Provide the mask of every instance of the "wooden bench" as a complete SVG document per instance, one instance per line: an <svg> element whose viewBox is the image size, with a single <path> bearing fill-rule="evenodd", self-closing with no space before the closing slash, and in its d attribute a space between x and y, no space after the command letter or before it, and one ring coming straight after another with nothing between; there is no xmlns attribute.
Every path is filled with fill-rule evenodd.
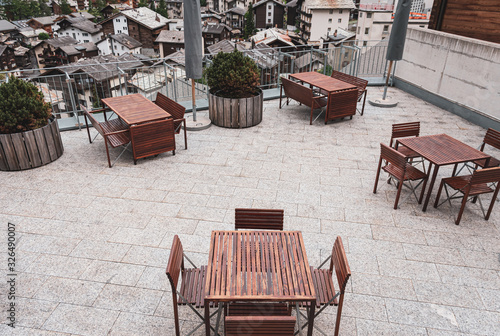
<svg viewBox="0 0 500 336"><path fill-rule="evenodd" d="M325 107L327 104L327 100L326 96L310 88L282 77L281 79L280 100L280 104L279 108L281 109L282 105L282 100L283 90L287 98L285 103L288 105L290 99L292 99L311 108L310 123L312 125L313 112L315 108L316 109Z"/></svg>
<svg viewBox="0 0 500 336"><path fill-rule="evenodd" d="M92 140L89 129L88 120L89 120L96 130L103 136L106 148L108 164L111 169L112 165L110 160L108 144L113 148L114 148L128 144L131 141L129 127L125 122L118 118L101 122L97 121L97 119L91 114L96 113L105 113L105 109L91 111L89 112L82 104L81 108L83 112L85 120L89 141L92 144ZM123 152L122 152L117 159L120 157Z"/></svg>
<svg viewBox="0 0 500 336"><path fill-rule="evenodd" d="M361 78L346 74L343 73L335 70L334 69L330 77L338 79L356 86L358 91L357 98L357 102L361 101L361 98L364 97L363 99L363 103L362 108L359 115L363 115L365 105L367 88L368 81Z"/></svg>
<svg viewBox="0 0 500 336"><path fill-rule="evenodd" d="M330 120L332 120L347 117L349 116L352 120L352 116L356 114L357 97L358 91L355 87L351 89L348 89L336 91L329 94L325 117L325 125Z"/></svg>
<svg viewBox="0 0 500 336"><path fill-rule="evenodd" d="M167 112L173 116L175 133L179 135L181 126L183 124L185 145L185 149L187 149L186 120L184 116L185 112L185 107L181 105L159 92L156 97L155 104L157 105Z"/></svg>
<svg viewBox="0 0 500 336"><path fill-rule="evenodd" d="M131 136L134 160L134 164L136 164L138 159L160 154L161 153L169 151L173 151L173 155L175 155L175 143L174 122L171 118L162 120L134 125L130 126L130 132Z"/></svg>

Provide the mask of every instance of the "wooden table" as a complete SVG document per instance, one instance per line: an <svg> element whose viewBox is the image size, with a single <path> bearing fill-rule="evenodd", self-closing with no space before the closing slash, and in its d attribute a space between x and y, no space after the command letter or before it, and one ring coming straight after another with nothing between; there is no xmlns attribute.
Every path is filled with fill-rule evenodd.
<svg viewBox="0 0 500 336"><path fill-rule="evenodd" d="M129 125L140 124L146 122L154 121L169 118L172 116L161 108L140 94L132 94L129 95L102 99L102 102L112 110L123 120Z"/></svg>
<svg viewBox="0 0 500 336"><path fill-rule="evenodd" d="M307 258L301 232L295 231L213 231L211 236L210 249L205 282L205 306L206 336L210 335L209 302L253 301L274 302L310 302L308 335L312 336L316 297L313 280Z"/></svg>
<svg viewBox="0 0 500 336"><path fill-rule="evenodd" d="M292 78L311 85L325 91L329 93L337 91L342 90L357 88L356 86L338 79L313 71L314 72L306 72L300 73L290 74L290 78Z"/></svg>
<svg viewBox="0 0 500 336"><path fill-rule="evenodd" d="M440 166L462 163L476 160L487 159L486 164L489 162L490 156L459 141L445 134L433 135L399 139L396 145L400 144L405 146L416 152L430 162L429 169L429 173L434 164L434 169L425 201L423 207L425 213L437 175Z"/></svg>

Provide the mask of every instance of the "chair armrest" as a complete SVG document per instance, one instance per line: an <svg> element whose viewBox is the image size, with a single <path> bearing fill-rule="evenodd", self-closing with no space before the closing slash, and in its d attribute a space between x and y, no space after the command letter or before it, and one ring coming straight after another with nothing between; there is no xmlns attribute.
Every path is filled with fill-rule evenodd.
<svg viewBox="0 0 500 336"><path fill-rule="evenodd" d="M91 113L99 113L107 111L111 111L111 109L109 108L101 108L103 109L92 110L88 112Z"/></svg>

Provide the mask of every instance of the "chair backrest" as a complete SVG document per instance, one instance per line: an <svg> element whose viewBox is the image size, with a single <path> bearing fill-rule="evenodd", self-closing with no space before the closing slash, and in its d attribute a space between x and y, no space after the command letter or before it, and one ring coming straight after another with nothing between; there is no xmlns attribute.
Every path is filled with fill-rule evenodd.
<svg viewBox="0 0 500 336"><path fill-rule="evenodd" d="M330 266L330 272L333 272L333 267L335 270L339 286L340 293L344 293L348 280L351 275L350 267L349 266L345 252L341 237L337 236L333 247Z"/></svg>
<svg viewBox="0 0 500 336"><path fill-rule="evenodd" d="M390 144L391 148L393 145L393 140L397 138L408 137L414 136L418 137L420 132L420 122L408 122L410 123L406 123L394 124L392 126L392 132Z"/></svg>
<svg viewBox="0 0 500 336"><path fill-rule="evenodd" d="M272 303L238 302L231 302L228 306L228 316L291 316L291 310L286 303Z"/></svg>
<svg viewBox="0 0 500 336"><path fill-rule="evenodd" d="M361 78L350 75L334 70L333 69L331 76L333 78L335 78L351 84L356 86L358 91L358 97L359 97L363 94L366 89L368 82L368 81Z"/></svg>
<svg viewBox="0 0 500 336"><path fill-rule="evenodd" d="M278 230L283 230L283 226L284 210L278 209L257 209L235 208L235 229L255 229Z"/></svg>
<svg viewBox="0 0 500 336"><path fill-rule="evenodd" d="M493 129L489 128L486 133L481 147L481 151L483 151L485 146L485 144L487 144L498 149L500 149L500 132L497 131Z"/></svg>
<svg viewBox="0 0 500 336"><path fill-rule="evenodd" d="M96 130L102 135L104 134L104 132L100 124L91 113L87 110L85 106L81 105L80 105L85 117L88 118Z"/></svg>
<svg viewBox="0 0 500 336"><path fill-rule="evenodd" d="M185 111L185 107L179 104L161 93L157 93L157 98L156 96L155 104L157 105L163 109L171 115L172 115L173 119L183 119L184 117Z"/></svg>
<svg viewBox="0 0 500 336"><path fill-rule="evenodd" d="M500 167L495 167L493 168L488 168L475 170L469 182L470 185L475 185L479 184L490 183L499 182L500 180Z"/></svg>
<svg viewBox="0 0 500 336"><path fill-rule="evenodd" d="M137 125L132 125L130 128L134 159L137 159L158 154L169 151L175 150L175 137L173 119L165 119L161 120Z"/></svg>
<svg viewBox="0 0 500 336"><path fill-rule="evenodd" d="M227 316L225 319L226 336L257 335L262 335L290 336L294 335L294 330L296 322L296 318L293 316Z"/></svg>
<svg viewBox="0 0 500 336"><path fill-rule="evenodd" d="M393 167L400 169L401 173L401 175L395 177L403 177L406 169L407 161L405 155L402 154L396 150L382 143L381 144L381 158L387 162L393 165Z"/></svg>
<svg viewBox="0 0 500 336"><path fill-rule="evenodd" d="M281 80L286 96L295 100L307 106L311 107L313 103L313 93L312 89L301 84L282 77Z"/></svg>
<svg viewBox="0 0 500 336"><path fill-rule="evenodd" d="M167 266L166 271L167 276L171 284L173 292L175 292L177 288L177 284L180 276L181 271L184 269L183 247L179 237L175 234L173 241Z"/></svg>

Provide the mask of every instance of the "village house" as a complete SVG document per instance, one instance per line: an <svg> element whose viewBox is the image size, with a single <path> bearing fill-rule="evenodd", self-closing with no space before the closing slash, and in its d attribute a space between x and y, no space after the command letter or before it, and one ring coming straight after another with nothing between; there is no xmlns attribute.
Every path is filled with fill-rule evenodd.
<svg viewBox="0 0 500 336"><path fill-rule="evenodd" d="M283 28L283 24L285 15L285 5L281 1L275 0L261 0L253 5L253 10L255 26L257 28L268 28L272 27Z"/></svg>
<svg viewBox="0 0 500 336"><path fill-rule="evenodd" d="M83 43L92 42L96 43L101 40L103 35L102 30L102 26L95 23L80 16L76 17L66 17L56 22L59 28L55 33L55 35L60 36L70 36L77 40L79 43Z"/></svg>
<svg viewBox="0 0 500 336"><path fill-rule="evenodd" d="M130 36L122 33L123 34L116 34L110 35L106 38L96 43L100 55L107 55L112 54L118 56L127 53L136 54L140 54L142 45L141 43Z"/></svg>
<svg viewBox="0 0 500 336"><path fill-rule="evenodd" d="M163 30L155 41L159 47L160 57L165 57L183 49L184 49L184 31L179 31Z"/></svg>
<svg viewBox="0 0 500 336"><path fill-rule="evenodd" d="M61 16L57 15L52 15L54 16L49 16L33 18L28 21L27 20L27 25L34 29L44 29L51 36L53 36L53 24L54 26L56 20Z"/></svg>
<svg viewBox="0 0 500 336"><path fill-rule="evenodd" d="M230 39L230 35L231 35L229 27L223 24L211 24L205 23L202 27L202 33L204 44L205 50L209 46L222 40Z"/></svg>

